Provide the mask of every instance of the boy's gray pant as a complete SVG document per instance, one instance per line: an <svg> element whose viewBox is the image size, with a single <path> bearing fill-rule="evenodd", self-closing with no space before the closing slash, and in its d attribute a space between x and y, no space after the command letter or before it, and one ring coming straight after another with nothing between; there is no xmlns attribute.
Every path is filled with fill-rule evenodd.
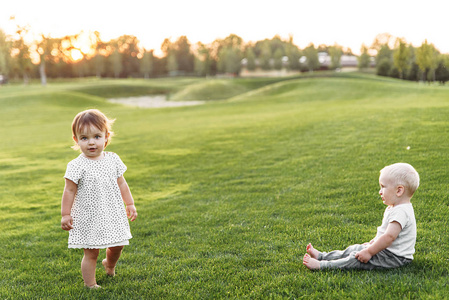
<svg viewBox="0 0 449 300"><path fill-rule="evenodd" d="M363 269L367 270L387 268L396 268L402 266L411 262L413 260L402 257L396 255L386 249L381 251L372 257L368 263L363 263L354 257L356 253L368 247L365 245L355 244L342 251L336 250L328 253L324 252L319 252L318 259L320 262L320 268L322 269L326 268L341 269Z"/></svg>

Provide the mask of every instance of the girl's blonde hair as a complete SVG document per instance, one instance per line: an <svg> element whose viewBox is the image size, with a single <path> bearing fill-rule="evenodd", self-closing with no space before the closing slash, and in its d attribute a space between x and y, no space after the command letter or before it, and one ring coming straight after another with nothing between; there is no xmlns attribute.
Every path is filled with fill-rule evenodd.
<svg viewBox="0 0 449 300"><path fill-rule="evenodd" d="M72 123L72 133L74 137L76 137L88 127L94 126L100 130L106 132L106 137L105 148L111 141L112 137L114 133L111 130L112 126L116 119L110 119L105 116L102 112L96 109L90 109L81 112L76 115ZM71 147L77 151L79 148L78 144L75 141L75 145Z"/></svg>

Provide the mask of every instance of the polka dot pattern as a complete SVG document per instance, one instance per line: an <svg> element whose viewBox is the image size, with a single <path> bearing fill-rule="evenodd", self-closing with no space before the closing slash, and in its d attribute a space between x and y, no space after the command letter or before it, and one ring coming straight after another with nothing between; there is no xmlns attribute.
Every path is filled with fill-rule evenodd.
<svg viewBox="0 0 449 300"><path fill-rule="evenodd" d="M116 180L123 175L127 168L116 153L109 152L105 152L105 156L100 160L91 160L82 155L68 163L66 172L64 177L76 183L78 187L74 202L71 211L71 215L73 219L73 229L69 231L69 238L68 243L70 248L76 248L76 245L83 245L93 248L124 241L132 238L124 204L121 195L119 187Z"/></svg>

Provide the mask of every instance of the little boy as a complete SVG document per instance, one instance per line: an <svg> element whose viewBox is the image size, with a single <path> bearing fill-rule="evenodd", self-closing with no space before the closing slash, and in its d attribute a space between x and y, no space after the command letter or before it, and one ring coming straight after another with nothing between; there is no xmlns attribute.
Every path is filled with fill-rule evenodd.
<svg viewBox="0 0 449 300"><path fill-rule="evenodd" d="M387 205L382 222L382 225L377 228L377 233L374 239L367 243L353 245L342 251L337 250L328 253L318 251L309 243L306 249L307 253L304 255L303 264L311 270L328 268L341 269L363 269L368 270L386 268L395 268L400 267L409 263L413 260L414 248L416 240L416 224L413 207L410 201L419 184L419 176L417 172L411 165L404 163L397 163L381 169L379 179L380 189L379 193L382 199L383 203Z"/></svg>

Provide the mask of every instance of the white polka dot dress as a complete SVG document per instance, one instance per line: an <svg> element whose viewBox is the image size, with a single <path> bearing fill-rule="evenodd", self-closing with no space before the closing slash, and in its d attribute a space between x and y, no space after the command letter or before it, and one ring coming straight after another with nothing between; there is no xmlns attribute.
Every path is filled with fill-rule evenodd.
<svg viewBox="0 0 449 300"><path fill-rule="evenodd" d="M68 248L85 248L96 249L129 244L128 240L132 238L124 204L121 195L117 180L127 169L117 154L110 152L104 152L104 157L99 160L92 160L87 158L81 154L75 159L68 163L66 172L64 177L76 183L78 187L74 202L71 211L71 215L73 219L73 229L69 231Z"/></svg>

